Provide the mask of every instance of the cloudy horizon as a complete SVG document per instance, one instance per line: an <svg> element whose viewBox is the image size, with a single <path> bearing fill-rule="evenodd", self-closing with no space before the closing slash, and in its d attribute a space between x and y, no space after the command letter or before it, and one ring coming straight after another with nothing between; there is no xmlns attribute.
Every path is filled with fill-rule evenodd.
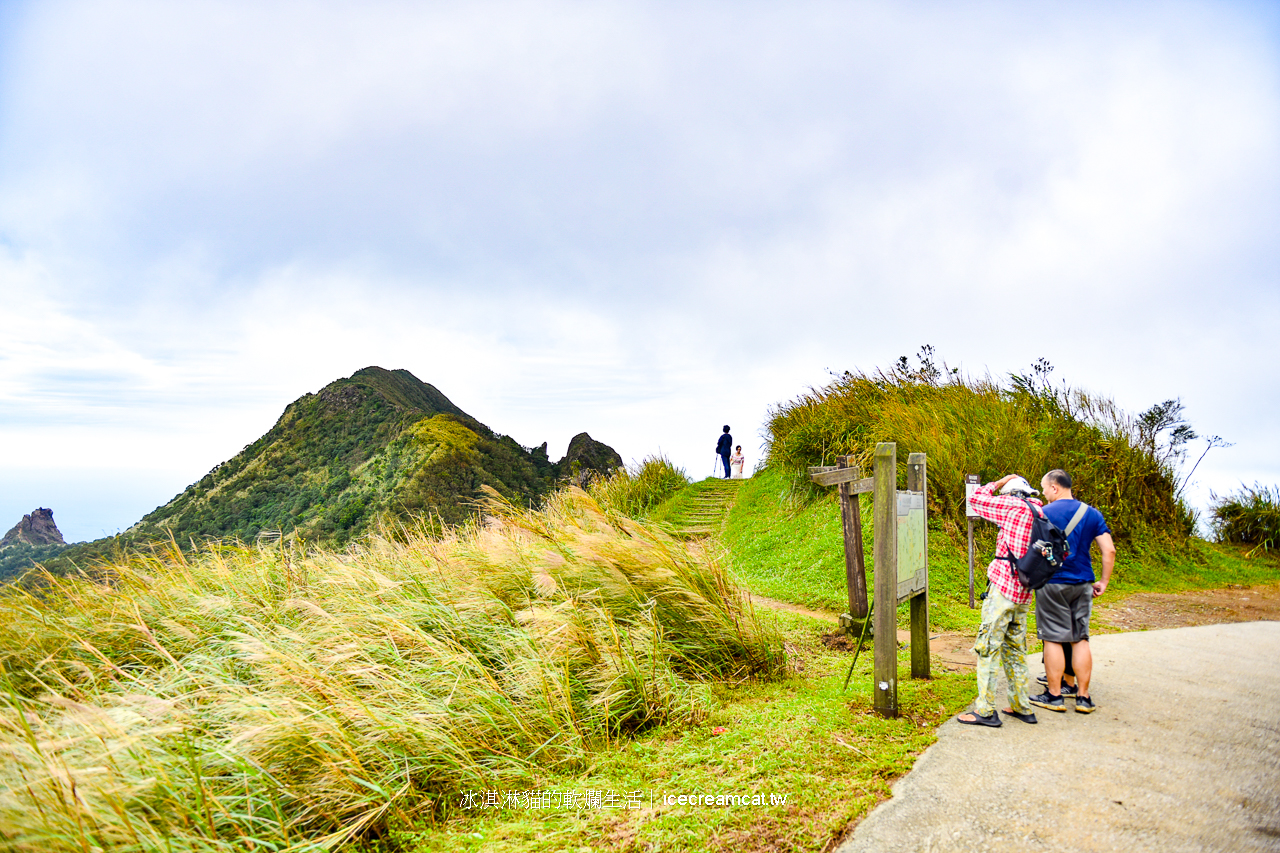
<svg viewBox="0 0 1280 853"><path fill-rule="evenodd" d="M407 369L493 429L558 456L583 429L632 460L661 451L696 478L709 474L715 437L726 422L755 464L766 410L845 370L884 367L927 344L968 374L1002 376L1048 358L1055 379L1111 398L1131 413L1179 397L1195 430L1235 443L1207 455L1187 493L1196 507L1245 483L1280 484L1280 452L1274 439L1280 383L1270 332L1280 318L1280 11L1265 3L1133 3L1030 7L1009 3L451 3L22 2L0 10L0 274L5 322L0 344L0 526L47 505L70 542L124 529L267 431L290 401L369 365Z"/></svg>

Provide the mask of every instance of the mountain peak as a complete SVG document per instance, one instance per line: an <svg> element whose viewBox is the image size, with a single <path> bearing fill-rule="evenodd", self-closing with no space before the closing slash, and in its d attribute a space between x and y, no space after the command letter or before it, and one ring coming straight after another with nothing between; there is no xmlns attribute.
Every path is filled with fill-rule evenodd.
<svg viewBox="0 0 1280 853"><path fill-rule="evenodd" d="M272 429L133 526L127 534L135 539L172 537L180 543L207 537L235 537L249 541L266 531L339 545L384 523L418 517L435 524L456 524L472 513L487 486L517 504L530 505L547 495L561 478L587 469L611 471L622 463L615 450L583 433L574 437L565 460L555 465L547 459L546 446L528 448L484 425L452 403L441 391L405 370L369 366L290 402Z"/></svg>
<svg viewBox="0 0 1280 853"><path fill-rule="evenodd" d="M37 546L66 544L53 519L52 509L38 508L31 513L23 516L22 520L7 533L0 542L0 548L21 543Z"/></svg>
<svg viewBox="0 0 1280 853"><path fill-rule="evenodd" d="M609 474L624 466L621 456L610 446L594 439L585 431L571 438L565 457L558 463L558 467L568 472L576 462L581 469L589 469L602 474Z"/></svg>
<svg viewBox="0 0 1280 853"><path fill-rule="evenodd" d="M389 370L376 366L370 366L357 371L347 378L338 380L323 389L321 393L339 386L360 386L375 392L391 403L403 409L419 409L433 414L446 413L469 417L434 386L420 380L406 369Z"/></svg>

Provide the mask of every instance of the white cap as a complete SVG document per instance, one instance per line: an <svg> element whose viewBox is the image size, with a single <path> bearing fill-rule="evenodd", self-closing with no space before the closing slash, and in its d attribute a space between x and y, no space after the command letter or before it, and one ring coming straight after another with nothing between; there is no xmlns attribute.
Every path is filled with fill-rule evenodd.
<svg viewBox="0 0 1280 853"><path fill-rule="evenodd" d="M1032 487L1026 479L1020 476L1015 476L1000 490L1000 494L1004 495L1015 494L1020 494L1029 495L1038 494L1038 491Z"/></svg>

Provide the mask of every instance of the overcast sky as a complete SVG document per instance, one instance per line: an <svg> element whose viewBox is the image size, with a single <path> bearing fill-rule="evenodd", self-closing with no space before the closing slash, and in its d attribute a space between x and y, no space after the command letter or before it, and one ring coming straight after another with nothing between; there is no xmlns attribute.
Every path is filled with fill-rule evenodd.
<svg viewBox="0 0 1280 853"><path fill-rule="evenodd" d="M530 446L548 441L553 460L582 429L634 460L661 450L697 478L710 474L719 426L728 422L754 465L766 409L827 381L828 370L873 369L928 344L968 373L1003 375L1047 357L1059 378L1136 410L1179 396L1195 429L1236 443L1210 454L1195 475L1194 503L1249 482L1280 483L1280 358L1280 14L1275 3L834 3L64 2L0 3L0 530L38 506L50 507L69 542L120 531L264 433L291 400L368 365L408 369L492 428Z"/></svg>

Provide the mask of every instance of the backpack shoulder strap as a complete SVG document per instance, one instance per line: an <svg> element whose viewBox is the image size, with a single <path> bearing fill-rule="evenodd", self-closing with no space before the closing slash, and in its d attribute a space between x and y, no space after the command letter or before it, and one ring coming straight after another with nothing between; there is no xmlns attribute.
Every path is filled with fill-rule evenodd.
<svg viewBox="0 0 1280 853"><path fill-rule="evenodd" d="M1069 536L1082 519L1090 507L1081 501L1080 505L1070 521L1064 531L1064 536Z"/></svg>

